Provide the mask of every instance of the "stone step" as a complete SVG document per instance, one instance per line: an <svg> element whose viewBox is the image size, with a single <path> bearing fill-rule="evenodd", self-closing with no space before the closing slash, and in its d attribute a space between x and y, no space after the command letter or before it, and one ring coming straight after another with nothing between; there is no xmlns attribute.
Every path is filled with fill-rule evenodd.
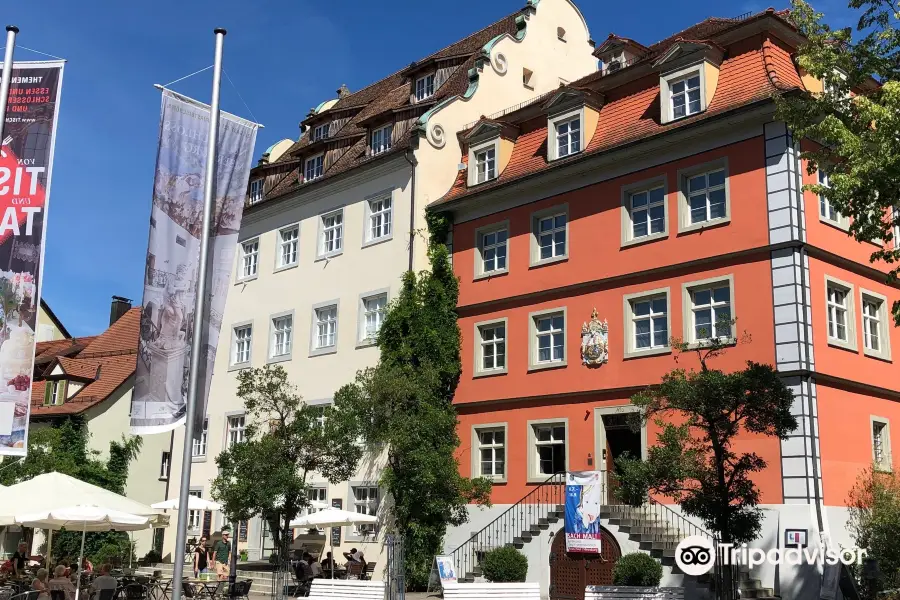
<svg viewBox="0 0 900 600"><path fill-rule="evenodd" d="M759 589L741 590L741 598L752 598L757 599L766 598L770 598L774 596L774 590L771 588L757 588Z"/></svg>

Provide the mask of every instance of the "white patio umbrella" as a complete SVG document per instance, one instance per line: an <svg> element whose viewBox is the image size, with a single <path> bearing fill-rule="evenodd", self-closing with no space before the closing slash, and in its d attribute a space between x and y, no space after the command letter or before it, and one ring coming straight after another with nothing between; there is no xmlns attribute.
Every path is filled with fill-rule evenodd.
<svg viewBox="0 0 900 600"><path fill-rule="evenodd" d="M99 506L129 514L148 517L153 526L167 526L169 516L142 503L67 475L56 472L52 472L36 476L31 479L6 487L0 487L0 526L16 524L15 516L26 510L33 513L69 508L75 505L84 505ZM50 563L52 544L52 527L48 533L47 551L47 563Z"/></svg>
<svg viewBox="0 0 900 600"><path fill-rule="evenodd" d="M221 504L216 502L191 495L188 501L188 510L221 510ZM170 509L179 510L179 498L173 498L168 500L152 504L151 508L155 509L166 510Z"/></svg>
<svg viewBox="0 0 900 600"><path fill-rule="evenodd" d="M62 508L16 515L14 520L23 527L42 528L53 530L63 528L82 532L81 548L78 564L78 571L75 600L79 600L81 578L86 532L91 531L132 531L150 528L150 520L145 516L141 516L93 505L75 505Z"/></svg>
<svg viewBox="0 0 900 600"><path fill-rule="evenodd" d="M378 519L374 516L366 514L347 511L340 509L330 507L319 511L296 519L290 522L288 526L297 528L310 527L340 527L348 525L377 523ZM331 541L332 560L331 564L332 580L334 577L334 557L333 534L329 538Z"/></svg>

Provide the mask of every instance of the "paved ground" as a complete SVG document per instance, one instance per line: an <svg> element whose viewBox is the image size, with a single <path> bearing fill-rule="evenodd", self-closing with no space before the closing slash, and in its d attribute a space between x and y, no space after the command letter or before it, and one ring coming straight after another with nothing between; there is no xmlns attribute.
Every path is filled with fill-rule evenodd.
<svg viewBox="0 0 900 600"><path fill-rule="evenodd" d="M439 592L432 592L428 593L420 592L409 592L405 594L405 600L440 600L441 596ZM251 592L249 596L249 600L270 600L270 595Z"/></svg>

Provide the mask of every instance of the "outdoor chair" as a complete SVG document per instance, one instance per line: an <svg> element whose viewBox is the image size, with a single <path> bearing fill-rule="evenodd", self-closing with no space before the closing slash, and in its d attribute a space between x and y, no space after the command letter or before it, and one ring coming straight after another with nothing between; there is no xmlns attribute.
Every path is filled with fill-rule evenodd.
<svg viewBox="0 0 900 600"><path fill-rule="evenodd" d="M38 591L31 590L12 596L10 600L37 600L39 595Z"/></svg>
<svg viewBox="0 0 900 600"><path fill-rule="evenodd" d="M138 583L130 583L124 587L125 596L125 600L143 600L146 595L146 590L145 586Z"/></svg>
<svg viewBox="0 0 900 600"><path fill-rule="evenodd" d="M363 578L363 574L365 566L361 563L357 562L349 562L347 566L346 579L354 579L358 580Z"/></svg>
<svg viewBox="0 0 900 600"><path fill-rule="evenodd" d="M103 589L99 591L98 600L115 600L117 593L118 589Z"/></svg>
<svg viewBox="0 0 900 600"><path fill-rule="evenodd" d="M362 579L370 580L375 572L376 562L368 562L365 567L363 574Z"/></svg>
<svg viewBox="0 0 900 600"><path fill-rule="evenodd" d="M242 597L244 600L248 600L249 594L253 580L252 579L248 579L244 581L239 589L241 599Z"/></svg>
<svg viewBox="0 0 900 600"><path fill-rule="evenodd" d="M50 594L51 600L66 600L66 594L64 590L58 589L50 590Z"/></svg>

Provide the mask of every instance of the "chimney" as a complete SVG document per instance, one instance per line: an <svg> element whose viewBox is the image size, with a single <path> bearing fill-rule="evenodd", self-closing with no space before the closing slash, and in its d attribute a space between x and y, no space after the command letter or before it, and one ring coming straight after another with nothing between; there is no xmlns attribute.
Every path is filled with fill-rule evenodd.
<svg viewBox="0 0 900 600"><path fill-rule="evenodd" d="M343 98L350 95L351 93L349 89L346 85L347 84L342 84L340 88L337 90L338 98Z"/></svg>
<svg viewBox="0 0 900 600"><path fill-rule="evenodd" d="M118 296L112 296L109 325L113 324L130 309L132 308L132 300Z"/></svg>

